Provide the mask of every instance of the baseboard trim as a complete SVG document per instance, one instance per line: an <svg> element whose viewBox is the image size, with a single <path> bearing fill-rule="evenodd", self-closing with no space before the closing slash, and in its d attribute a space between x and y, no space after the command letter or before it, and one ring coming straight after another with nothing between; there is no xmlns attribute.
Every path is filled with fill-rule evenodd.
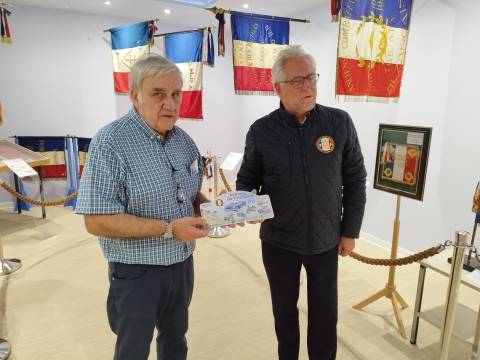
<svg viewBox="0 0 480 360"><path fill-rule="evenodd" d="M9 210L13 211L13 204L10 200L9 202L0 202L0 209L5 210Z"/></svg>

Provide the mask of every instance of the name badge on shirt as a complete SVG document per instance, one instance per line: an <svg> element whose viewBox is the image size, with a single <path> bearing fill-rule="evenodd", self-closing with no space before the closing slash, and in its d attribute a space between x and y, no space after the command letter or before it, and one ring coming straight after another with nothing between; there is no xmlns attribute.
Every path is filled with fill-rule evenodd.
<svg viewBox="0 0 480 360"><path fill-rule="evenodd" d="M198 167L198 160L196 159L190 166L191 176L193 176L197 174L199 170Z"/></svg>

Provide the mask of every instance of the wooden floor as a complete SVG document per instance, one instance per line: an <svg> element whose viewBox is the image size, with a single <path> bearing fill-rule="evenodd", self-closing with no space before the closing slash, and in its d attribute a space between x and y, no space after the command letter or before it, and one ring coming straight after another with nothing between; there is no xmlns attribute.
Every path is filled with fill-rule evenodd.
<svg viewBox="0 0 480 360"><path fill-rule="evenodd" d="M13 349L10 359L21 360L100 360L112 358L114 338L108 327L105 308L108 281L105 262L96 239L84 231L82 217L75 215L68 209L56 207L48 209L46 220L41 219L39 209L19 215L0 209L0 230L6 258L20 258L24 266L12 275L0 277L0 337L8 339ZM276 347L268 286L261 261L257 225L250 225L243 229L234 229L229 237L218 239L205 238L198 241L195 256L195 291L190 311L189 360L276 360ZM440 331L426 322L421 322L416 347L399 336L390 303L383 298L361 311L353 310L352 306L384 287L387 279L387 268L369 266L348 258L341 258L339 273L339 288L338 359L374 360L379 359L437 359ZM409 337L418 275L418 264L400 267L397 272L397 289L410 305L402 314ZM446 278L428 271L424 299L424 309L440 304L445 300ZM299 304L302 336L300 359L308 359L305 342L306 310L305 282L303 280ZM471 347L470 343L454 338L451 346L450 359L468 359ZM357 247L359 252L372 257L388 257L388 252L366 241L359 241ZM479 294L469 289L461 288L460 300L472 309L478 309ZM150 359L155 358L153 344Z"/></svg>

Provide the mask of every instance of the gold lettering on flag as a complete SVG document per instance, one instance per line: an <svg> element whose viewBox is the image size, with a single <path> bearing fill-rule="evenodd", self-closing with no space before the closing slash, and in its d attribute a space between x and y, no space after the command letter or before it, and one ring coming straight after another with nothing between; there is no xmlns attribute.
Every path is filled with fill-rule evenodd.
<svg viewBox="0 0 480 360"><path fill-rule="evenodd" d="M149 49L148 45L143 47L139 47L130 49L124 54L119 56L119 60L122 65L126 67L129 71L138 58L139 58L149 53Z"/></svg>
<svg viewBox="0 0 480 360"><path fill-rule="evenodd" d="M343 49L347 49L349 47L350 29L350 21L345 18L341 23L341 45Z"/></svg>
<svg viewBox="0 0 480 360"><path fill-rule="evenodd" d="M342 9L344 12L343 16L347 18L352 18L352 13L354 9L356 2L356 0L348 0L345 4L345 5Z"/></svg>
<svg viewBox="0 0 480 360"><path fill-rule="evenodd" d="M403 24L406 26L408 23L408 16L409 16L406 2L404 1L406 0L397 0L397 5L398 3L399 10L402 20Z"/></svg>

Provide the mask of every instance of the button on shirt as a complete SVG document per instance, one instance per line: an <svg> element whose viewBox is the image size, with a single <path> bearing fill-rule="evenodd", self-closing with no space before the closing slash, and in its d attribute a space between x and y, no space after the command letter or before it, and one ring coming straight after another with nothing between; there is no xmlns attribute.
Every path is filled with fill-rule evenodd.
<svg viewBox="0 0 480 360"><path fill-rule="evenodd" d="M203 175L202 159L196 146L186 132L175 126L164 138L147 125L133 107L128 114L101 129L91 141L88 157L82 177L75 211L79 214L95 214L100 215L124 213L146 218L154 218L170 220L194 215L193 203L200 189ZM176 239L167 239L162 236L156 236L131 239L100 236L99 241L104 254L108 261L132 264L167 265L183 261L191 255L195 246L195 242L185 243Z"/></svg>

